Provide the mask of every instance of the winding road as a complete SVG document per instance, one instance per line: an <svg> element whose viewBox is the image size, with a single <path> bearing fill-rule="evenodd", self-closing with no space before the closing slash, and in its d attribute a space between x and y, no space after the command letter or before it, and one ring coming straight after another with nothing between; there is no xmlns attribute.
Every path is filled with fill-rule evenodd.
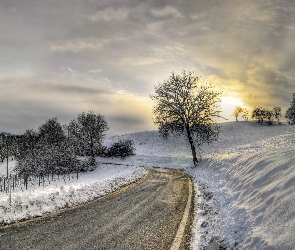
<svg viewBox="0 0 295 250"><path fill-rule="evenodd" d="M189 212L187 223L184 219L184 211L187 211L191 200L188 201L191 185L190 180L183 172L174 170L162 169L150 169L150 176L136 185L131 185L125 189L101 199L96 200L83 205L44 217L0 228L0 249L36 249L40 250L45 249L63 249L76 250L87 249L179 249L188 249L189 237L190 222L193 221ZM181 232L179 238L179 225L183 225L184 235ZM179 245L175 244L177 238L178 237Z"/></svg>

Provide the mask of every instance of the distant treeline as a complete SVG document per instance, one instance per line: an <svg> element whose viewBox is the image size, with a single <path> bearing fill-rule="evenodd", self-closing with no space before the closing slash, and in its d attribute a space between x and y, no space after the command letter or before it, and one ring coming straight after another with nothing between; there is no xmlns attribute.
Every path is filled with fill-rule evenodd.
<svg viewBox="0 0 295 250"><path fill-rule="evenodd" d="M272 109L261 107L255 106L253 109L251 117L258 120L257 122L261 124L265 123L269 125L273 124L275 119L279 123L277 124L281 124L280 119L283 116L281 107L277 106ZM295 124L295 93L293 93L293 98L290 104L290 107L286 110L285 115L285 117L288 123L292 125ZM241 114L244 119L248 121L248 117L249 113L247 109L239 106L236 106L232 115L236 118L236 121L238 121L238 116Z"/></svg>
<svg viewBox="0 0 295 250"><path fill-rule="evenodd" d="M62 125L56 117L48 120L35 131L31 129L26 131L23 135L16 136L6 133L2 133L0 139L0 161L3 162L5 158L10 157L15 158L17 162L16 170L19 175L33 175L38 176L50 173L67 173L88 171L93 170L96 164L95 157L99 156L110 157L125 157L134 153L135 150L132 141L128 140L116 142L109 148L103 147L102 145L106 135L106 132L109 128L104 116L95 114L91 111L80 114L67 125Z"/></svg>

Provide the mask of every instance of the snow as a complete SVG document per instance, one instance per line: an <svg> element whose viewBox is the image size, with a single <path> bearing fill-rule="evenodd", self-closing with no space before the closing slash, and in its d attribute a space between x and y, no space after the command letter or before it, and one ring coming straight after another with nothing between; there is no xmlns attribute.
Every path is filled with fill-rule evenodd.
<svg viewBox="0 0 295 250"><path fill-rule="evenodd" d="M183 137L173 137L167 140L161 139L156 131L147 131L108 138L104 144L108 146L120 139L130 139L134 141L137 154L124 159L116 158L96 158L100 163L96 170L88 173L80 174L78 181L74 177L67 179L66 183L62 180L53 182L43 187L31 188L27 191L13 193L11 205L7 194L0 194L0 211L2 222L7 223L44 214L65 207L76 205L106 194L121 186L134 181L144 176L148 172L140 166L155 166L181 169L186 171L193 179L196 192L195 201L195 217L192 236L191 249L204 249L214 239L225 249L293 249L295 244L295 171L295 161L294 152L295 146L294 127L286 125L261 125L255 122L223 122L219 140L209 145L204 145L198 153L200 161L198 167L192 168L192 159L190 151ZM0 167L5 175L6 167L5 162Z"/></svg>
<svg viewBox="0 0 295 250"><path fill-rule="evenodd" d="M294 148L285 148L275 150L264 150L260 152L243 154L239 153L234 153L206 160L201 163L199 174L195 170L191 170L193 177L200 183L206 183L210 191L214 193L214 197L220 207L212 205L215 201L209 201L208 204L212 206L214 211L220 209L218 216L209 215L203 219L212 221L221 226L211 229L216 234L223 234L221 238L224 239L228 234L225 245L232 248L235 242L240 242L241 249L263 249L267 246L277 249L292 249L295 242L295 238L293 233L295 228L295 202L294 198L295 190L295 181Z"/></svg>
<svg viewBox="0 0 295 250"><path fill-rule="evenodd" d="M8 158L5 158L3 162L0 162L0 176L6 176L7 174L7 161L6 159ZM17 161L13 159L9 158L8 165L8 169L9 173L12 173L15 168L15 167L17 163Z"/></svg>
<svg viewBox="0 0 295 250"><path fill-rule="evenodd" d="M0 193L0 224L8 224L30 218L41 216L46 213L54 212L60 209L70 207L84 203L103 196L114 191L123 186L136 181L147 174L147 170L136 166L116 165L111 165L99 164L95 170L87 173L80 173L77 179L75 174L63 177L55 178L48 183L39 187L38 183L33 186L29 186L28 190L18 188L10 193ZM14 165L16 162L10 161L9 167ZM6 165L2 163L0 168L3 172L3 165L5 165L5 172L6 170Z"/></svg>
<svg viewBox="0 0 295 250"><path fill-rule="evenodd" d="M205 249L214 238L225 249L293 249L295 242L295 186L295 161L294 156L295 139L294 134L295 130L292 126L282 125L261 125L255 122L231 122L222 124L222 130L218 141L208 145L204 145L199 153L202 157L200 164L195 168L191 167L192 161L189 149L186 145L184 138L175 137L164 141L160 139L156 131L150 131L109 138L106 144L110 144L119 139L132 139L136 146L136 156L130 157L126 160L116 159L116 162L126 162L134 164L184 169L193 179L197 194L195 198L195 217L191 249Z"/></svg>

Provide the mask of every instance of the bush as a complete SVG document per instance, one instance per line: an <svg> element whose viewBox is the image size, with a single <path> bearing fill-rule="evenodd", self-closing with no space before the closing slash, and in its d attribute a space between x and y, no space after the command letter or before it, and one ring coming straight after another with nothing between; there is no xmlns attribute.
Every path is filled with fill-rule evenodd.
<svg viewBox="0 0 295 250"><path fill-rule="evenodd" d="M16 167L16 171L18 174L33 175L37 176L41 174L56 173L68 173L86 171L86 165L89 163L84 163L79 160L75 154L73 145L66 141L61 142L57 145L53 144L48 144L46 140L40 139L36 140L33 145L29 145L28 141L28 137L24 137L23 141L19 142L18 151L16 158L18 162Z"/></svg>
<svg viewBox="0 0 295 250"><path fill-rule="evenodd" d="M135 153L134 142L131 140L119 140L118 142L114 142L106 151L105 156L110 157L119 157L124 158L127 156L136 154Z"/></svg>
<svg viewBox="0 0 295 250"><path fill-rule="evenodd" d="M96 161L91 158L87 158L83 160L79 160L78 171L79 172L86 172L95 170L97 163Z"/></svg>

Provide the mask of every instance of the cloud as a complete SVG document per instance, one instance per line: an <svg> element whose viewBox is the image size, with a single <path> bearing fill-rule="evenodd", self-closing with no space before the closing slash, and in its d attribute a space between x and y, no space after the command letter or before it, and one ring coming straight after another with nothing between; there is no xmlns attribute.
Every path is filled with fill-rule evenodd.
<svg viewBox="0 0 295 250"><path fill-rule="evenodd" d="M56 41L52 41L48 42L49 47L51 51L56 52L63 52L61 53L68 52L72 52L91 51L99 50L102 48L106 41L100 39L94 38L87 38L83 39L66 40Z"/></svg>
<svg viewBox="0 0 295 250"><path fill-rule="evenodd" d="M288 107L294 90L295 75L294 66L295 51L293 43L295 39L295 1L284 1L279 4L275 1L251 1L239 2L230 0L218 1L213 0L199 1L138 1L134 0L116 1L112 0L86 1L73 0L70 6L66 0L43 1L24 3L20 1L5 1L0 2L0 12L3 23L3 31L0 35L1 42L0 83L1 116L0 127L6 130L12 128L33 126L43 119L57 116L65 121L80 112L93 110L110 118L117 132L142 130L152 128L151 117L151 105L147 100L155 84L167 78L172 71L179 72L183 69L195 71L224 91L224 95L238 97L248 106L260 105L264 106L281 105L284 109Z"/></svg>
<svg viewBox="0 0 295 250"><path fill-rule="evenodd" d="M135 115L126 114L124 115L107 116L106 118L109 125L112 129L110 132L109 130L107 136L117 135L123 132L124 134L131 133L135 131L141 131L143 127L144 128L147 128L147 124L150 124L149 129L154 129L156 128L151 125L151 121L149 120L145 117L144 116L140 117L139 116L135 114Z"/></svg>
<svg viewBox="0 0 295 250"><path fill-rule="evenodd" d="M104 21L120 21L124 20L128 17L129 11L129 10L125 8L121 8L115 9L111 7L106 8L106 9L98 11L93 15L91 15L90 19L93 21L103 20Z"/></svg>
<svg viewBox="0 0 295 250"><path fill-rule="evenodd" d="M134 127L148 129L154 128L150 118L146 114L150 114L150 103L149 98L134 95L129 93L124 90L119 91L114 89L105 82L99 83L89 79L84 82L79 76L63 77L51 79L41 80L35 75L29 75L25 77L21 76L12 76L0 77L0 83L3 88L0 97L0 116L5 118L0 121L1 130L21 134L27 129L36 129L48 119L52 118L57 116L62 123L67 123L80 113L92 110L96 113L104 115L110 122L111 130L107 133L110 135L126 133L124 131L133 131Z"/></svg>
<svg viewBox="0 0 295 250"><path fill-rule="evenodd" d="M109 136L117 134L127 133L131 133L135 131L152 130L157 129L153 123L150 115L151 111L152 104L151 100L147 97L136 96L125 93L124 95L120 95L114 96L111 104L112 112L108 112L106 116L107 120L109 124L112 129L108 133Z"/></svg>
<svg viewBox="0 0 295 250"><path fill-rule="evenodd" d="M152 9L151 12L152 13L154 17L161 18L169 17L172 18L178 18L182 16L180 12L175 8L171 6L165 6L164 8L160 9Z"/></svg>
<svg viewBox="0 0 295 250"><path fill-rule="evenodd" d="M100 73L103 71L100 69L91 69L93 70L88 70L89 73L96 74Z"/></svg>
<svg viewBox="0 0 295 250"><path fill-rule="evenodd" d="M149 65L160 64L164 64L168 62L172 63L174 61L179 61L183 56L184 51L181 46L180 44L165 44L167 45L159 48L141 48L141 54L140 52L121 59L121 60L120 64L124 65L137 66Z"/></svg>

